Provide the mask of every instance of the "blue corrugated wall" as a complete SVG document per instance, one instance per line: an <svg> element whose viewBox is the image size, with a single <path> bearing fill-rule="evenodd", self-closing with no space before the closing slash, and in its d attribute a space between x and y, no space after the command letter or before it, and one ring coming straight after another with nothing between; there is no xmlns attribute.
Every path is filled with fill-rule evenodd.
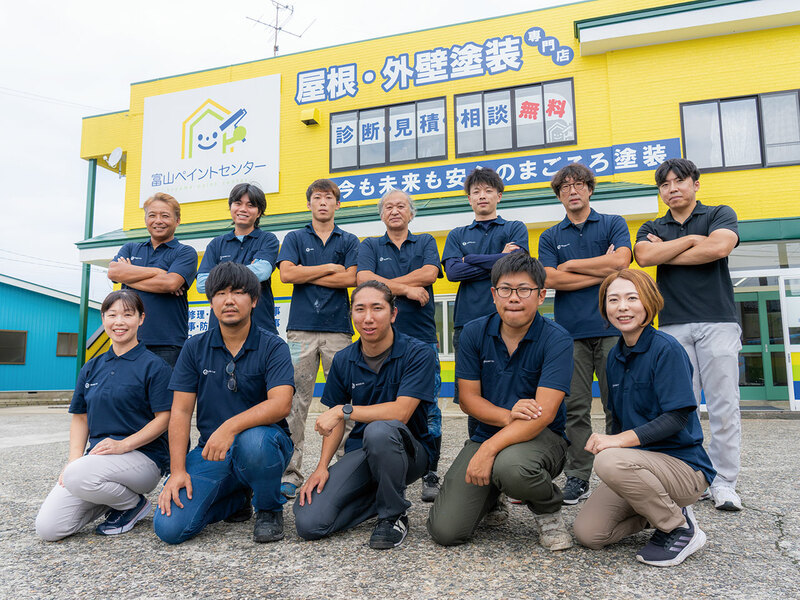
<svg viewBox="0 0 800 600"><path fill-rule="evenodd" d="M26 361L24 365L0 365L0 391L27 391L72 390L75 384L76 357L56 357L57 333L78 333L79 305L31 291L0 283L0 330L27 330ZM89 336L101 325L99 310L90 309L88 320Z"/></svg>

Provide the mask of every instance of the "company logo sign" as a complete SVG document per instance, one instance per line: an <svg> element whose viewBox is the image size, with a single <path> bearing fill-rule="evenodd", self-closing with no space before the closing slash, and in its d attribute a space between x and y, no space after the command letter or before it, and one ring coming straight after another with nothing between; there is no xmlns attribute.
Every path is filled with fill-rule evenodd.
<svg viewBox="0 0 800 600"><path fill-rule="evenodd" d="M278 192L279 150L280 74L267 76L146 98L144 104L142 159L142 176L140 186L140 205L157 191L173 195L180 203L226 198L234 185L245 182L258 184L266 193Z"/></svg>

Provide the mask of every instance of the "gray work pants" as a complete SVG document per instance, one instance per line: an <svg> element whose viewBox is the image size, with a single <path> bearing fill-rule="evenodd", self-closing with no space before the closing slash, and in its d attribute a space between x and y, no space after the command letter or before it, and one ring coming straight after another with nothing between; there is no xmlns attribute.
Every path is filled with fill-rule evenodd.
<svg viewBox="0 0 800 600"><path fill-rule="evenodd" d="M701 389L704 394L708 413L711 436L708 453L717 474L712 485L735 488L740 467L741 431L740 415L739 370L738 358L741 347L741 330L738 323L692 323L662 326L660 330L676 338L686 351L693 367L693 389L699 407L701 400Z"/></svg>
<svg viewBox="0 0 800 600"><path fill-rule="evenodd" d="M57 483L45 500L36 518L36 531L41 538L47 541L55 541L73 534L92 521L98 518L111 508L121 510L133 508L139 501L139 495L148 493L153 490L161 479L161 473L157 465L139 450L117 455L86 455L68 464L63 473L63 486Z"/></svg>

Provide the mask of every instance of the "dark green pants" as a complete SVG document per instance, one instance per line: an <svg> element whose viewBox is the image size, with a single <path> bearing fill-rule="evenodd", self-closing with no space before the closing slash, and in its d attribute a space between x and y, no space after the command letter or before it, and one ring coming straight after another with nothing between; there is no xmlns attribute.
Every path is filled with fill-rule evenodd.
<svg viewBox="0 0 800 600"><path fill-rule="evenodd" d="M443 545L454 545L467 542L472 536L477 526L502 492L513 498L523 500L536 514L551 514L560 510L562 502L561 490L551 481L563 470L567 446L564 438L546 428L534 439L507 447L497 455L493 466L490 485L478 486L466 483L465 478L468 464L482 444L468 440L447 472L438 495L430 511L427 526L429 533L436 542Z"/></svg>
<svg viewBox="0 0 800 600"><path fill-rule="evenodd" d="M592 432L591 415L593 374L597 374L602 403L605 413L605 433L611 434L611 416L607 407L608 401L608 390L606 378L606 364L609 352L617 342L619 338L615 336L590 338L575 340L573 353L574 361L574 369L570 387L570 395L565 398L567 411L566 434L571 444L567 453L567 461L564 470L566 475L588 481L592 471L594 455L584 449Z"/></svg>

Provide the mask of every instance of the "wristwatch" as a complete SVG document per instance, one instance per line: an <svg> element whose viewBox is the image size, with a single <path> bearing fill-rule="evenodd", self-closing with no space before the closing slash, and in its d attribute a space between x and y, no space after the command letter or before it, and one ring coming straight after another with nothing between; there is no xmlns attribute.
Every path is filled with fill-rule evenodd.
<svg viewBox="0 0 800 600"><path fill-rule="evenodd" d="M345 422L350 420L353 409L353 405L351 404L347 404L342 406L343 419Z"/></svg>

